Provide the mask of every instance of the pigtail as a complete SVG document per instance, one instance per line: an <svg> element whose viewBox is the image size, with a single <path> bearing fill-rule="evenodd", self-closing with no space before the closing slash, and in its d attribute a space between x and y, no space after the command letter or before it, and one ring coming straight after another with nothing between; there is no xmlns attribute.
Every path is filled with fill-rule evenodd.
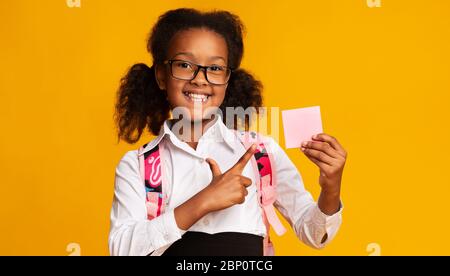
<svg viewBox="0 0 450 276"><path fill-rule="evenodd" d="M160 90L155 79L154 65L150 69L146 64L140 63L132 66L129 70L125 77L121 79L120 87L117 93L117 97L115 109L115 120L118 131L118 138L130 143L136 143L139 139L146 128L156 136L159 132L160 128L163 123L169 116L170 110L165 91Z"/></svg>
<svg viewBox="0 0 450 276"><path fill-rule="evenodd" d="M258 80L250 73L243 69L237 69L231 74L224 100L220 108L223 114L222 118L229 128L230 127L237 129L242 125L247 131L251 123L253 116L258 114L263 101L262 94L263 87L262 83ZM226 109L228 107L232 107L234 108L241 107L245 110L249 107L253 107L255 108L250 117L247 116L241 117L234 113L234 117L230 122L227 118Z"/></svg>

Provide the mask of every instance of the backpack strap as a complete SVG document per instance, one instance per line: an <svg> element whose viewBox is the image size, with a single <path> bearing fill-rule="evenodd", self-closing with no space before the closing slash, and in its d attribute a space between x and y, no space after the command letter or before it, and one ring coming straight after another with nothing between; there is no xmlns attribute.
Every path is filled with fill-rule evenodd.
<svg viewBox="0 0 450 276"><path fill-rule="evenodd" d="M164 211L167 201L167 188L165 175L162 171L163 158L164 144L161 142L151 150L144 153L143 151L146 145L142 146L138 151L140 174L145 186L146 199L147 217L150 220L162 214Z"/></svg>
<svg viewBox="0 0 450 276"><path fill-rule="evenodd" d="M276 190L276 170L271 166L275 163L271 152L268 151L265 144L256 132L242 132L236 131L236 133L243 145L247 148L256 142L257 148L254 154L255 158L250 161L252 165L255 175L259 175L257 181L258 201L263 211L263 217L267 232L266 238L264 240L264 255L274 255L273 245L270 240L269 235L270 226L272 226L277 235L283 235L286 231L286 230L279 219L276 213L273 205L277 197Z"/></svg>

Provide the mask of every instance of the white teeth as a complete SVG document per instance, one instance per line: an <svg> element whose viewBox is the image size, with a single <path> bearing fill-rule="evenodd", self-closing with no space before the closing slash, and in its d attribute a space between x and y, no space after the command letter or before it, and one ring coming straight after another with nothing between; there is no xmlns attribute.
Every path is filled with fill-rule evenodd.
<svg viewBox="0 0 450 276"><path fill-rule="evenodd" d="M209 97L208 95L198 94L191 93L187 92L183 93L188 96L192 101L197 102L206 102L206 101Z"/></svg>

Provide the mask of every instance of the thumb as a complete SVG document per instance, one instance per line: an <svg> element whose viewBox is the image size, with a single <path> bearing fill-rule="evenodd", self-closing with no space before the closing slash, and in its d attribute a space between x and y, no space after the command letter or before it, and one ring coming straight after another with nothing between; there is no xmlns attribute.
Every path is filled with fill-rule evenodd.
<svg viewBox="0 0 450 276"><path fill-rule="evenodd" d="M216 161L210 158L207 158L206 161L209 165L213 175L213 177L218 176L222 174L219 166Z"/></svg>

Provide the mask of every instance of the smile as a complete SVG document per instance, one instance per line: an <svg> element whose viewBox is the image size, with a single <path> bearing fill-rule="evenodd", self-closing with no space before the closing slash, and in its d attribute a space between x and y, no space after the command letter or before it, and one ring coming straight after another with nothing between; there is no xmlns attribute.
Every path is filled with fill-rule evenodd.
<svg viewBox="0 0 450 276"><path fill-rule="evenodd" d="M204 94L192 93L188 91L184 92L183 91L184 96L189 99L189 100L193 102L204 103L209 99L211 95Z"/></svg>

